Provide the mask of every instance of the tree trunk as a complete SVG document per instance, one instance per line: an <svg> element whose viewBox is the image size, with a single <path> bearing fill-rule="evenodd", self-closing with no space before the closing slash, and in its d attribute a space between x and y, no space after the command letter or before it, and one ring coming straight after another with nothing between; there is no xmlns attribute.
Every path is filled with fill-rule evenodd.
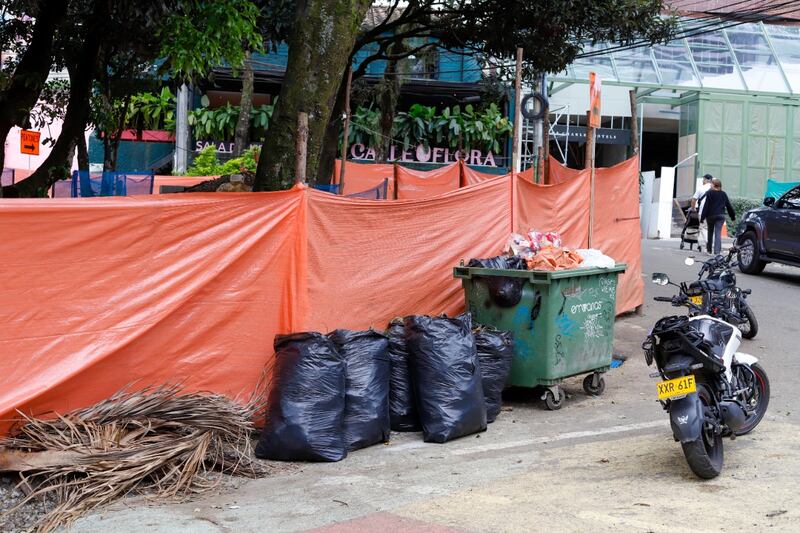
<svg viewBox="0 0 800 533"><path fill-rule="evenodd" d="M34 197L48 189L56 181L69 175L69 165L66 160L75 137L83 131L88 117L90 105L90 92L100 50L100 36L104 30L103 25L107 20L110 6L107 0L98 0L95 4L95 13L87 29L85 40L74 65L68 65L70 81L70 95L61 133L47 158L30 177L12 186L21 197Z"/></svg>
<svg viewBox="0 0 800 533"><path fill-rule="evenodd" d="M328 124L326 126L324 133L317 174L319 178L318 182L329 183L334 171L335 162L340 153L339 138L343 125L340 119L345 109L347 72L345 68L345 73L341 82Z"/></svg>
<svg viewBox="0 0 800 533"><path fill-rule="evenodd" d="M11 128L17 125L24 124L37 101L49 73L52 61L52 50L53 38L57 24L64 16L68 2L61 0L41 0L37 3L38 11L30 44L22 55L7 88L0 92L0 144L4 142ZM4 150L0 150L0 169L4 163Z"/></svg>
<svg viewBox="0 0 800 533"><path fill-rule="evenodd" d="M75 139L77 152L77 161L79 170L88 172L89 168L89 162L88 149L85 136L85 125L83 130L77 134Z"/></svg>
<svg viewBox="0 0 800 533"><path fill-rule="evenodd" d="M381 113L380 120L380 131L381 137L379 142L379 146L376 151L376 160L385 163L390 153L391 147L393 141L392 136L393 125L402 82L401 77L396 75L398 71L398 60L388 60L384 75L377 98L378 107ZM396 53L402 45L395 44L391 47Z"/></svg>
<svg viewBox="0 0 800 533"><path fill-rule="evenodd" d="M239 157L245 151L248 141L251 118L252 102L254 87L254 74L251 59L251 52L247 51L245 57L245 61L242 82L242 90L240 104L240 110L235 132L233 151L233 157Z"/></svg>
<svg viewBox="0 0 800 533"><path fill-rule="evenodd" d="M307 171L309 182L314 183L319 177L319 165L325 133L359 28L371 4L371 0L299 0L296 17L288 42L289 46L288 66L267 139L261 153L254 187L255 191L288 189L294 185L294 152L298 112L306 112L309 116L309 127Z"/></svg>

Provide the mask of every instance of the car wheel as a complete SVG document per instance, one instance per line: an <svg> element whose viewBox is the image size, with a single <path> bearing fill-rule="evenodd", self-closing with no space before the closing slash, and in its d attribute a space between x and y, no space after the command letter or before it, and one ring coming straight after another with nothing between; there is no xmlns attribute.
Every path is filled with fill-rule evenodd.
<svg viewBox="0 0 800 533"><path fill-rule="evenodd" d="M754 232L747 232L741 238L738 247L738 260L739 268L743 273L750 274L758 274L762 272L766 266L766 262L761 260L756 236Z"/></svg>

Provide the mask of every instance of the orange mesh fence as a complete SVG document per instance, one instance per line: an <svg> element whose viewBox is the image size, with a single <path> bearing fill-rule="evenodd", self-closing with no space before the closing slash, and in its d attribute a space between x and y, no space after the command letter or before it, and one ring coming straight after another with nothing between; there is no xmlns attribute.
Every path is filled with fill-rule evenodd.
<svg viewBox="0 0 800 533"><path fill-rule="evenodd" d="M460 163L456 162L449 165L430 171L422 171L409 169L401 166L397 166L397 199L416 199L436 196L460 189Z"/></svg>
<svg viewBox="0 0 800 533"><path fill-rule="evenodd" d="M272 342L276 333L314 329L383 327L395 316L419 313L457 313L463 308L463 293L451 270L463 259L497 255L512 230L560 231L567 246L584 247L588 236L589 178L582 172L558 185L534 185L524 178L503 177L430 198L382 202L345 198L299 187L280 193L223 193L75 199L0 200L0 266L5 275L0 278L0 365L5 371L0 400L0 434L18 409L32 413L63 412L103 399L122 387L181 382L189 390L205 390L231 395L250 392L273 355ZM642 302L636 161L632 160L613 168L597 171L596 247L630 267L618 286L618 311L630 310ZM434 179L454 180L452 168Z"/></svg>
<svg viewBox="0 0 800 533"><path fill-rule="evenodd" d="M0 249L0 294L0 368L4 368L0 399L0 434L6 429L15 409L36 413L61 412L91 404L134 382L138 386L179 382L192 390L207 390L232 395L251 392L271 354L274 334L303 329L306 309L305 191L297 189L280 193L200 194L99 198L0 201L0 225L4 228Z"/></svg>
<svg viewBox="0 0 800 533"><path fill-rule="evenodd" d="M430 199L392 202L372 202L347 199L312 191L309 198L309 300L311 304L310 328L326 331L337 327L364 328L372 325L382 330L393 317L421 313L456 312L464 308L464 300L459 281L453 278L452 269L463 259L498 255L510 231L510 188L508 183L499 180Z"/></svg>
<svg viewBox="0 0 800 533"><path fill-rule="evenodd" d="M493 174L479 171L472 168L465 164L462 165L463 181L464 186L476 185L485 181L501 177L503 175L497 174Z"/></svg>
<svg viewBox="0 0 800 533"><path fill-rule="evenodd" d="M618 261L627 263L628 269L619 279L617 294L617 313L632 311L644 301L644 286L641 274L641 233L639 219L639 181L638 158L634 157L612 167L596 169L594 231L594 247Z"/></svg>
<svg viewBox="0 0 800 533"><path fill-rule="evenodd" d="M370 164L354 163L347 161L344 183L344 195L360 193L379 186L383 184L384 180L388 179L388 198L394 198L394 165L388 164ZM337 160L335 164L333 180L335 184L340 182L341 160Z"/></svg>

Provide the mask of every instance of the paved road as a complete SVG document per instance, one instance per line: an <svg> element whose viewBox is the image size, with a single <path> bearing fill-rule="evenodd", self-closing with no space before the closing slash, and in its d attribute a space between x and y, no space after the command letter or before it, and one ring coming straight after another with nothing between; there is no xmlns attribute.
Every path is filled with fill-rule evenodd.
<svg viewBox="0 0 800 533"><path fill-rule="evenodd" d="M770 411L759 429L750 436L725 442L725 468L720 478L702 483L688 471L679 446L672 441L668 420L654 398L656 388L642 359L640 345L651 323L672 309L666 304L651 302L652 295L668 295L670 290L647 283L645 316L629 316L617 322L616 349L631 356L626 364L607 375L607 387L603 398L586 398L578 379L567 382L568 403L560 412L547 412L532 394L515 394L500 417L485 433L442 445L424 444L417 434L396 435L391 443L357 452L338 464L299 465L296 471L256 481L239 481L220 492L180 505L154 506L132 499L101 514L82 519L73 530L83 532L106 530L121 533L147 531L293 531L319 528L323 531L511 531L551 529L562 531L679 531L800 530L800 460L797 453L800 406L797 392L800 340L797 323L800 270L770 266L762 277L740 276L740 286L753 288L751 302L762 326L758 338L742 347L762 359L773 383ZM664 271L677 280L691 278L697 271L682 264L688 253L679 251L675 241L651 241L644 244L645 278L654 270Z"/></svg>

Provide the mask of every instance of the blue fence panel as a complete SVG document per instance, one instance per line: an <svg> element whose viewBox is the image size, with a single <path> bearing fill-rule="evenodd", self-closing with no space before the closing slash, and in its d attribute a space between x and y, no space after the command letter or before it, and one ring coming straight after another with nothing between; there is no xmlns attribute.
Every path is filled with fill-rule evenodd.
<svg viewBox="0 0 800 533"><path fill-rule="evenodd" d="M73 171L71 197L123 196L152 194L154 178L154 174L106 172Z"/></svg>
<svg viewBox="0 0 800 533"><path fill-rule="evenodd" d="M317 190L334 194L338 194L340 185L338 184L316 184L311 187Z"/></svg>
<svg viewBox="0 0 800 533"><path fill-rule="evenodd" d="M350 194L345 196L351 198L359 198L379 200L387 198L388 190L388 178L384 179L383 183L373 188L357 193Z"/></svg>

